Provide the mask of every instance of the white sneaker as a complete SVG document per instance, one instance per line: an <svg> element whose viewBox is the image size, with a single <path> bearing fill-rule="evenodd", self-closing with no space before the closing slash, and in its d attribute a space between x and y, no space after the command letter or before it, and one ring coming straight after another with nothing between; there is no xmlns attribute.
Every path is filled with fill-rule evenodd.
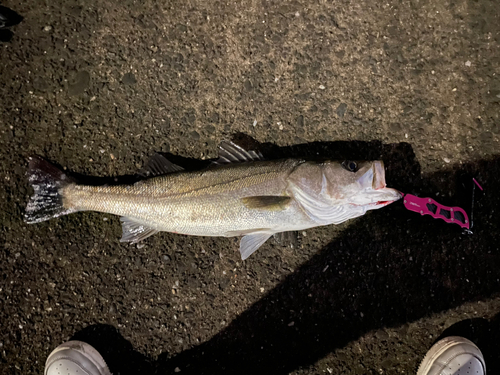
<svg viewBox="0 0 500 375"><path fill-rule="evenodd" d="M44 375L111 375L111 374L104 360L97 350L87 343L79 341L69 341L58 346L49 356L46 361Z"/></svg>
<svg viewBox="0 0 500 375"><path fill-rule="evenodd" d="M417 375L486 375L486 368L483 356L478 347L472 342L462 337L456 336L449 336L435 343L427 353L419 367Z"/></svg>

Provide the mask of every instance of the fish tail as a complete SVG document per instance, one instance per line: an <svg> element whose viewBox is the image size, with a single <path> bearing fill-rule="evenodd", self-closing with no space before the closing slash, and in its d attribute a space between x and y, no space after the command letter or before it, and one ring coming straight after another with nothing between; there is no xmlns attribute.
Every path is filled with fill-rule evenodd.
<svg viewBox="0 0 500 375"><path fill-rule="evenodd" d="M31 197L27 205L24 218L25 222L29 224L41 222L77 211L76 209L70 208L64 206L62 191L65 186L74 182L74 180L65 175L60 169L38 156L30 157L28 176L30 183L34 189L34 193Z"/></svg>

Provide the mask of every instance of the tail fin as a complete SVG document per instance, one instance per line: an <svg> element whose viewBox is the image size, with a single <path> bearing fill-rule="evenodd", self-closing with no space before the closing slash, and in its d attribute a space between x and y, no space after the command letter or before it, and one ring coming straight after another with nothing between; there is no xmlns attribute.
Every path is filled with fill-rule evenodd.
<svg viewBox="0 0 500 375"><path fill-rule="evenodd" d="M63 197L61 194L61 189L74 181L68 177L59 169L47 161L37 156L30 157L29 170L28 174L30 183L34 189L34 193L27 205L24 219L27 224L37 223L77 211L70 208L65 208L63 204Z"/></svg>

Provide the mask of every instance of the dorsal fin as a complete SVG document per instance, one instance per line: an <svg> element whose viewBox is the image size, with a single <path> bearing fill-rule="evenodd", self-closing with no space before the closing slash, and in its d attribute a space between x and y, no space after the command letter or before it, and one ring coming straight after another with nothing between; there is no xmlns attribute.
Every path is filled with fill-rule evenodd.
<svg viewBox="0 0 500 375"><path fill-rule="evenodd" d="M142 177L152 177L166 174L176 172L183 171L183 168L169 161L167 158L160 154L157 153L153 155L145 166L136 173Z"/></svg>
<svg viewBox="0 0 500 375"><path fill-rule="evenodd" d="M219 144L218 149L219 149L218 158L214 163L217 164L242 163L247 162L263 160L262 154L258 151L248 151L230 141L223 141Z"/></svg>

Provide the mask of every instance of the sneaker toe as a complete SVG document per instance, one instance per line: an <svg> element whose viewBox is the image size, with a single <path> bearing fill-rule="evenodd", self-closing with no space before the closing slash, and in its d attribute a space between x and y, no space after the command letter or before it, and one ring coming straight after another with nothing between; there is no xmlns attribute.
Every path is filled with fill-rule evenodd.
<svg viewBox="0 0 500 375"><path fill-rule="evenodd" d="M78 341L71 341L58 346L47 358L44 375L110 375L109 370L103 358L93 347L86 343Z"/></svg>
<svg viewBox="0 0 500 375"><path fill-rule="evenodd" d="M417 375L486 375L486 368L483 356L478 347L472 342L462 337L456 336L450 336L439 341L430 349L420 365L418 370Z"/></svg>
<svg viewBox="0 0 500 375"><path fill-rule="evenodd" d="M471 354L465 354L460 354L446 360L437 361L433 366L430 374L455 375L481 375L485 374L485 370L482 363L479 358Z"/></svg>

